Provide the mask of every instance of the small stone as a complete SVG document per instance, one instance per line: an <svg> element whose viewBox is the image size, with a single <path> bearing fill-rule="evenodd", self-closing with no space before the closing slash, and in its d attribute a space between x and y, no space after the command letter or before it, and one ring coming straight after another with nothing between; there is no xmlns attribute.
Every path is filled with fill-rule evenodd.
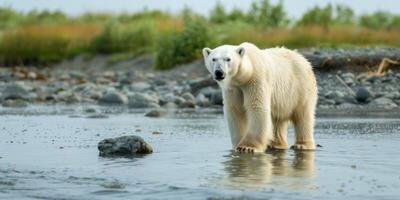
<svg viewBox="0 0 400 200"><path fill-rule="evenodd" d="M145 108L154 107L158 107L158 98L147 94L137 93L132 94L134 95L129 96L129 101L128 106L132 108Z"/></svg>
<svg viewBox="0 0 400 200"><path fill-rule="evenodd" d="M191 93L187 92L183 94L182 95L181 97L185 99L187 101L193 101L194 103L195 99L195 98Z"/></svg>
<svg viewBox="0 0 400 200"><path fill-rule="evenodd" d="M84 112L89 113L95 113L98 111L94 108L86 108L84 111Z"/></svg>
<svg viewBox="0 0 400 200"><path fill-rule="evenodd" d="M21 99L14 99L16 100L8 99L10 100L5 100L2 104L3 107L20 108L25 107L27 107L27 102Z"/></svg>
<svg viewBox="0 0 400 200"><path fill-rule="evenodd" d="M125 188L125 185L127 184L124 184L118 181L119 180L116 180L106 183L101 184L101 186L105 187L103 188L112 189L121 189Z"/></svg>
<svg viewBox="0 0 400 200"><path fill-rule="evenodd" d="M351 165L352 170L353 169L356 169L358 167L355 165Z"/></svg>
<svg viewBox="0 0 400 200"><path fill-rule="evenodd" d="M368 104L374 106L375 106L387 109L393 108L397 107L396 102L395 104L392 100L385 97L382 97L375 99Z"/></svg>
<svg viewBox="0 0 400 200"><path fill-rule="evenodd" d="M132 135L130 136L125 136L114 138L105 139L99 142L98 145L99 155L102 156L127 156L139 154L145 154L152 153L153 151L152 147L147 143L140 137L138 136Z"/></svg>
<svg viewBox="0 0 400 200"><path fill-rule="evenodd" d="M196 106L194 102L195 101L188 100L186 101L181 104L180 103L180 108L195 108Z"/></svg>
<svg viewBox="0 0 400 200"><path fill-rule="evenodd" d="M157 108L152 110L151 110L144 115L147 117L160 117L164 116L168 114L166 110L161 108Z"/></svg>
<svg viewBox="0 0 400 200"><path fill-rule="evenodd" d="M210 103L208 98L206 97L205 96L205 95L200 93L200 95L199 93L196 97L195 103L200 106L203 106L204 107L209 105Z"/></svg>
<svg viewBox="0 0 400 200"><path fill-rule="evenodd" d="M162 106L164 108L170 110L176 109L178 106L173 102L168 102Z"/></svg>
<svg viewBox="0 0 400 200"><path fill-rule="evenodd" d="M135 82L137 83L133 83L130 88L133 91L142 92L140 91L145 91L151 88L151 85L149 83L145 82Z"/></svg>
<svg viewBox="0 0 400 200"><path fill-rule="evenodd" d="M345 96L342 92L338 91L328 91L324 96L329 99L332 99L336 101L341 98Z"/></svg>
<svg viewBox="0 0 400 200"><path fill-rule="evenodd" d="M110 117L104 114L91 114L93 115L89 115L85 118L98 119L103 119L108 118Z"/></svg>
<svg viewBox="0 0 400 200"><path fill-rule="evenodd" d="M161 132L157 131L153 131L152 134L154 135L158 135L163 134Z"/></svg>
<svg viewBox="0 0 400 200"><path fill-rule="evenodd" d="M29 79L34 80L37 78L37 74L36 73L31 71L32 72L28 72L28 75L27 75Z"/></svg>
<svg viewBox="0 0 400 200"><path fill-rule="evenodd" d="M99 99L99 104L104 105L121 105L126 104L128 103L128 99L124 94L114 91L113 91L106 93L104 96Z"/></svg>

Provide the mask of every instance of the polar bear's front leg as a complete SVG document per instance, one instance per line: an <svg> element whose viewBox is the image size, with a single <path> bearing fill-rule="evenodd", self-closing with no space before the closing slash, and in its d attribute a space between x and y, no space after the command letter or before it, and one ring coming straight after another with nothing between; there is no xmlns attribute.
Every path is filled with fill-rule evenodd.
<svg viewBox="0 0 400 200"><path fill-rule="evenodd" d="M231 137L232 146L236 147L246 132L247 120L243 106L243 93L237 88L223 89L224 112L225 117L227 121L229 130Z"/></svg>
<svg viewBox="0 0 400 200"><path fill-rule="evenodd" d="M244 98L244 105L246 112L248 123L247 130L245 135L236 148L237 151L242 152L264 152L269 144L270 145L273 135L273 130L271 110L270 93L263 88L255 87L251 87L243 90Z"/></svg>

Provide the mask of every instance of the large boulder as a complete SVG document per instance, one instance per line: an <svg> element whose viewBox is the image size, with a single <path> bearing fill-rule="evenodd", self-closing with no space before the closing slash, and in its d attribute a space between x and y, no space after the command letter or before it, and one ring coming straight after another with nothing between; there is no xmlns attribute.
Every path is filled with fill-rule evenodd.
<svg viewBox="0 0 400 200"><path fill-rule="evenodd" d="M138 154L148 154L153 152L153 150L151 146L140 137L138 136L132 135L130 136L124 136L115 138L111 138L105 139L99 142L98 145L99 155L102 156L130 156Z"/></svg>

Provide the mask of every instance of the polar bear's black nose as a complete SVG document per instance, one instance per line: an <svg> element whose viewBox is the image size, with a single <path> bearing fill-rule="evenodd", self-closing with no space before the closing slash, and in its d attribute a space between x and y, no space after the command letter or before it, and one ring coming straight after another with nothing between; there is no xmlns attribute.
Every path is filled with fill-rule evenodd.
<svg viewBox="0 0 400 200"><path fill-rule="evenodd" d="M223 80L224 78L224 73L220 70L216 70L214 74L215 75L215 79L219 81L219 80Z"/></svg>

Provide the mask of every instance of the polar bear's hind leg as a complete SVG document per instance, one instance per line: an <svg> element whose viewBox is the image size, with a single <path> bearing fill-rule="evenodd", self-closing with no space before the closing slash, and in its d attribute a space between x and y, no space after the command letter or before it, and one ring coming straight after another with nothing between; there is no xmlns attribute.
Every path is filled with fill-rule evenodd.
<svg viewBox="0 0 400 200"><path fill-rule="evenodd" d="M291 147L292 149L301 150L311 150L315 149L314 139L313 135L314 125L314 111L315 109L313 105L309 105L295 111L292 117L292 121L294 126L295 132L295 144Z"/></svg>
<svg viewBox="0 0 400 200"><path fill-rule="evenodd" d="M273 124L274 130L274 138L270 147L268 148L277 149L287 149L288 147L287 140L287 136L288 120L274 120L274 126Z"/></svg>

